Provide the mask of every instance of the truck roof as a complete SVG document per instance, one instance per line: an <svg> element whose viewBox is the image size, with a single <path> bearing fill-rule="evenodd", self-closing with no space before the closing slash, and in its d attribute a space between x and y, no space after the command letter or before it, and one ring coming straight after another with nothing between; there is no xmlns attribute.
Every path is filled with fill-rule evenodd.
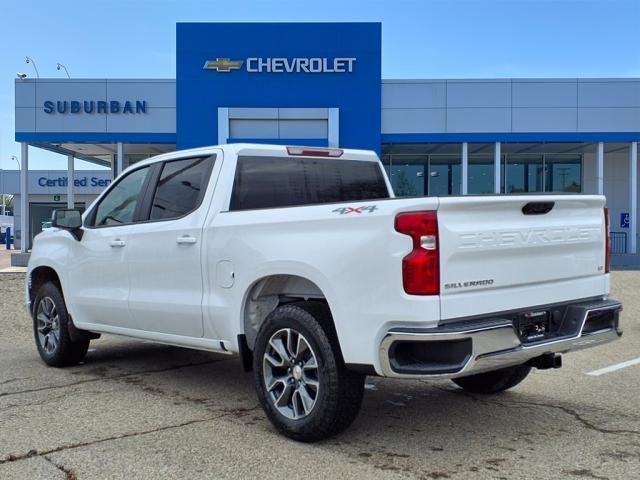
<svg viewBox="0 0 640 480"><path fill-rule="evenodd" d="M290 155L287 148L295 146L245 143L234 143L236 144L215 145L175 151L162 154L140 161L129 167L125 171L134 166L138 167L176 158L182 158L186 156L195 156L208 155L214 153L216 149L221 149L225 152L236 155L257 156L291 156L295 157L299 155ZM372 150L350 149L335 149L323 147L316 147L310 146L305 148L311 151L341 150L342 154L338 157L351 160L372 161L379 161L376 153ZM328 157L318 156L319 160ZM311 154L308 156L315 156Z"/></svg>

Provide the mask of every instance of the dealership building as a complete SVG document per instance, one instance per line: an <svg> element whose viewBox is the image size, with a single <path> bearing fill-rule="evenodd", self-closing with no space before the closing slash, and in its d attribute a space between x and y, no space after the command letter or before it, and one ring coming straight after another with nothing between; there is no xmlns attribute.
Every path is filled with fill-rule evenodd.
<svg viewBox="0 0 640 480"><path fill-rule="evenodd" d="M379 153L397 196L551 192L606 194L610 211L615 253L637 253L637 143L640 139L640 79L625 78L479 79L381 79L381 23L181 23L177 25L176 79L15 79L15 140L21 143L21 171L5 181L16 195L16 242L25 252L52 208L70 205L85 207L122 170L144 158L172 150L224 143L251 142L372 149ZM29 150L37 147L68 156L69 172L28 172ZM73 172L76 158L109 167L109 171Z"/></svg>

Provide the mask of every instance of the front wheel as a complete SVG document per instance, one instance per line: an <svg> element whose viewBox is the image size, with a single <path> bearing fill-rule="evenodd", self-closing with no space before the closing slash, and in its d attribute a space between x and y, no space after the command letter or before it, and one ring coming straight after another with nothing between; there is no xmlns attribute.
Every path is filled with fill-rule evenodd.
<svg viewBox="0 0 640 480"><path fill-rule="evenodd" d="M57 285L51 282L47 282L42 285L36 293L32 311L34 335L37 348L41 358L49 366L59 367L73 365L83 360L86 355L89 345L89 339L72 342L69 332L69 324L71 320L68 314L62 293Z"/></svg>
<svg viewBox="0 0 640 480"><path fill-rule="evenodd" d="M523 365L510 367L494 371L467 376L451 380L466 391L479 394L491 394L500 392L514 387L523 381L531 371L531 367Z"/></svg>
<svg viewBox="0 0 640 480"><path fill-rule="evenodd" d="M364 389L364 375L348 371L344 365L327 306L319 302L302 302L276 308L266 319L259 331L254 351L254 378L260 402L270 421L281 433L295 440L307 442L317 441L341 432L351 424L357 415L362 401Z"/></svg>

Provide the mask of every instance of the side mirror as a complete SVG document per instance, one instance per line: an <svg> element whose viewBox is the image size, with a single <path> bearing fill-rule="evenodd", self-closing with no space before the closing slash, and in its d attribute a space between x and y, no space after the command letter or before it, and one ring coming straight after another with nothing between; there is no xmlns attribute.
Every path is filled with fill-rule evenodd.
<svg viewBox="0 0 640 480"><path fill-rule="evenodd" d="M80 239L78 234L82 226L82 219L80 210L76 209L57 209L53 211L52 218L52 227L55 227L70 231L78 240Z"/></svg>

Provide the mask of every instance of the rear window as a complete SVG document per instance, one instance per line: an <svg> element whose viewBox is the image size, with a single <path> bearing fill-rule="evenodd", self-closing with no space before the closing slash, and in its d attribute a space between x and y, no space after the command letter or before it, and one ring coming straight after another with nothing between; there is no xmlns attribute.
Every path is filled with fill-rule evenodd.
<svg viewBox="0 0 640 480"><path fill-rule="evenodd" d="M334 159L275 157L239 157L229 210L239 210L282 207L339 202L389 198L389 194L378 162Z"/></svg>

